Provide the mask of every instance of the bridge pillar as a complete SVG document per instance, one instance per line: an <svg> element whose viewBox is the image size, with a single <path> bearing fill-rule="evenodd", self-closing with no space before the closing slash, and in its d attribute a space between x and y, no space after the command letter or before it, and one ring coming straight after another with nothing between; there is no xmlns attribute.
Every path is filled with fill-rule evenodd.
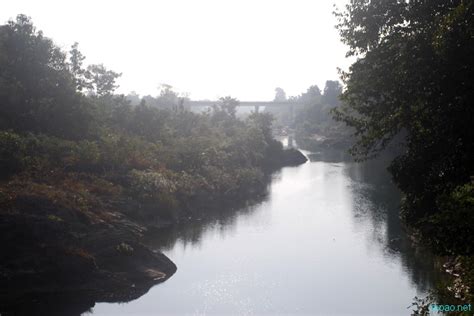
<svg viewBox="0 0 474 316"><path fill-rule="evenodd" d="M294 125L295 118L294 111L294 104L290 104L290 125L293 129Z"/></svg>
<svg viewBox="0 0 474 316"><path fill-rule="evenodd" d="M288 138L288 148L293 148L294 146L294 139L293 135L289 135Z"/></svg>
<svg viewBox="0 0 474 316"><path fill-rule="evenodd" d="M259 108L260 106L259 105L255 105L254 107L255 109L255 113L259 113Z"/></svg>

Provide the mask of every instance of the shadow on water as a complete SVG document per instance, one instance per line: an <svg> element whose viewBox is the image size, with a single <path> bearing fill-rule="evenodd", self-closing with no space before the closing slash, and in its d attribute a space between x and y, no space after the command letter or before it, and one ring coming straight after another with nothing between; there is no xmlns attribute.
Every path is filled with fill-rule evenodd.
<svg viewBox="0 0 474 316"><path fill-rule="evenodd" d="M350 156L347 152L338 150L324 150L326 151L311 152L307 153L308 158L312 161L317 161L333 163L340 162L347 162L351 161L351 157Z"/></svg>
<svg viewBox="0 0 474 316"><path fill-rule="evenodd" d="M224 201L217 201L213 207L202 213L206 216L191 218L179 224L171 225L157 229L150 229L142 242L153 249L158 249L164 251L171 249L179 242L184 245L195 246L199 245L205 232L210 229L220 228L223 235L231 232L237 218L251 215L257 205L265 201L268 197L268 189L272 179L278 178L280 172L277 171L265 178L265 186L253 199L243 199L230 205ZM57 290L53 294L43 293L33 294L22 299L22 303L11 305L0 311L0 316L8 315L86 315L93 313L92 309L98 303L105 301L97 300L94 293L69 289L62 294ZM119 303L127 303L137 299L147 293L151 287L141 290L135 289L129 294L124 292L123 299L109 299L105 302Z"/></svg>
<svg viewBox="0 0 474 316"><path fill-rule="evenodd" d="M194 218L182 223L168 226L158 229L149 231L145 238L145 243L152 248L162 251L167 251L175 247L176 243L181 243L183 247L192 246L197 246L202 243L202 238L208 230L217 230L223 235L232 233L238 219L247 216L251 216L258 205L264 202L268 199L268 186L267 190L259 196L249 201L243 201L238 204L230 205L223 203L219 203L219 205L210 209L206 210L206 215L201 218ZM276 172L272 174L272 179L277 179L280 173ZM270 182L270 178L267 180Z"/></svg>
<svg viewBox="0 0 474 316"><path fill-rule="evenodd" d="M362 163L347 162L345 171L352 182L352 188L357 199L353 209L354 222L361 226L371 226L373 230L373 239L379 243L385 255L392 258L399 259L405 271L409 276L412 283L420 292L426 293L443 279L435 257L430 251L414 244L409 237L407 229L403 224L399 216L402 194L393 182L387 169L390 159L386 157L382 157L375 160Z"/></svg>

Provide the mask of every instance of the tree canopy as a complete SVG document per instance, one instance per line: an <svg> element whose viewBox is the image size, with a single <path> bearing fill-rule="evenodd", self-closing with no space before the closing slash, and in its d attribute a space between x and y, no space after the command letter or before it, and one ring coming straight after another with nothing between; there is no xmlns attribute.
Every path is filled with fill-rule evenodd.
<svg viewBox="0 0 474 316"><path fill-rule="evenodd" d="M348 55L356 56L357 60L346 73L341 74L347 88L342 96L343 104L334 111L335 118L355 128L358 141L351 152L360 159L372 158L396 139L403 139L404 153L394 160L390 168L395 180L406 195L404 210L405 218L414 223L426 222L439 208L437 197L469 181L469 176L474 174L473 100L474 54L474 2L465 0L401 1L396 0L384 1L354 0L342 11L336 11L339 22L338 26L343 42L349 46Z"/></svg>
<svg viewBox="0 0 474 316"><path fill-rule="evenodd" d="M275 88L275 96L274 101L279 102L283 102L287 100L286 92L282 89L282 88L279 87Z"/></svg>
<svg viewBox="0 0 474 316"><path fill-rule="evenodd" d="M71 139L75 139L91 136L93 127L98 115L97 106L83 94L84 89L98 97L111 96L117 86L115 82L120 74L106 69L103 65L91 65L84 69L83 62L85 58L79 50L77 42L73 45L69 53L64 52L40 31L36 30L30 18L24 15L18 15L17 19L0 26L0 128L43 133Z"/></svg>

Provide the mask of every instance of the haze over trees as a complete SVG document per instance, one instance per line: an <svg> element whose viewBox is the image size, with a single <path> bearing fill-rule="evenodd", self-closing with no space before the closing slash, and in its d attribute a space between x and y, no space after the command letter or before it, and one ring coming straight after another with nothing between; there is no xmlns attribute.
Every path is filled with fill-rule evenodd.
<svg viewBox="0 0 474 316"><path fill-rule="evenodd" d="M316 85L311 86L304 92L299 95L293 96L287 96L284 90L279 87L275 89L275 93L274 102L288 102L288 106L266 108L265 112L271 113L275 118L276 122L275 124L279 129L290 127L296 130L296 135L306 137L316 134L323 134L331 129L335 130L343 128L344 124L338 124L332 117L329 110L339 104L339 96L342 91L342 85L337 81L327 80L324 89L324 94L321 93L321 89ZM298 106L291 108L290 103L298 104ZM305 107L299 107L302 103Z"/></svg>
<svg viewBox="0 0 474 316"><path fill-rule="evenodd" d="M275 88L275 96L274 101L277 102L283 102L287 100L286 92L282 89L282 88L279 87Z"/></svg>
<svg viewBox="0 0 474 316"><path fill-rule="evenodd" d="M0 27L0 63L2 88L0 92L3 162L16 168L5 168L4 172L22 173L60 168L65 177L72 170L89 172L127 170L148 170L168 168L172 170L187 170L192 173L204 170L209 163L212 168L234 166L229 172L239 172L240 167L263 168L267 145L275 142L269 132L270 119L261 119L256 113L244 122L235 119L235 109L239 101L230 97L221 98L220 102L213 112L201 115L185 111L178 107L180 96L168 85L162 85L158 98L145 97L134 107L122 95L113 95L117 87L116 80L121 74L107 69L102 65L83 65L85 59L75 43L68 54L62 51L40 32L36 30L29 18L20 14L16 20ZM202 154L209 150L215 154L209 156ZM38 150L42 145L52 150ZM228 158L219 157L222 150ZM53 150L56 162L51 162ZM242 184L239 190L248 187ZM233 190L225 189L229 194ZM116 152L108 151L117 148Z"/></svg>
<svg viewBox="0 0 474 316"><path fill-rule="evenodd" d="M143 262L118 267L123 261L144 260L158 261L168 276L176 270L172 263L154 254L138 242L143 230L140 225L163 225L205 214L216 203L247 200L265 193L267 173L292 161L295 151L284 151L281 144L273 139L271 132L272 118L265 114L254 114L242 121L235 118L236 99L226 96L214 110L205 114L191 113L180 106L185 96L178 95L169 85L162 85L159 96L139 99L136 94L129 97L114 94L119 73L109 70L103 65L87 65L77 43L66 53L35 28L29 17L20 14L16 20L0 26L0 175L1 235L5 253L0 264L3 297L14 293L4 289L18 289L17 277L29 279L33 287L61 286L70 282L83 285L108 269L126 273L132 271L146 279L146 274L139 270ZM111 279L108 271L102 278L130 289L131 280ZM123 254L135 250L141 254L124 260ZM23 271L35 271L33 280Z"/></svg>
<svg viewBox="0 0 474 316"><path fill-rule="evenodd" d="M342 72L342 81L328 80L322 90L315 84L298 96L288 96L282 87L276 87L273 101L283 107L267 107L263 113L252 113L242 120L237 117L238 98L223 96L206 112L197 114L186 109L190 95L178 93L171 85L161 84L156 95L115 94L121 74L101 64L88 65L77 42L66 52L36 28L29 17L20 15L0 27L0 235L4 246L0 270L0 297L10 296L9 287L21 292L19 280L47 292L52 289L41 286L53 284L55 290L69 283L80 285L91 278L112 281L110 288L129 289L136 286L131 278L114 278L132 271L146 279L145 267L134 260L164 264L165 274L174 273L176 267L148 249L140 241L146 228L156 229L223 211L226 204L242 205L265 195L270 173L280 167L305 162L306 158L295 150L287 150L272 136L276 127L296 138L300 146L321 151L326 149L349 150L357 161L368 161L389 151L393 156L389 168L393 179L404 194L401 213L414 239L430 246L437 254L450 257L459 270L459 297L472 300L474 285L474 81L474 0L396 1L352 0L343 10L335 12L342 41L349 46L348 56L357 58L347 72Z"/></svg>

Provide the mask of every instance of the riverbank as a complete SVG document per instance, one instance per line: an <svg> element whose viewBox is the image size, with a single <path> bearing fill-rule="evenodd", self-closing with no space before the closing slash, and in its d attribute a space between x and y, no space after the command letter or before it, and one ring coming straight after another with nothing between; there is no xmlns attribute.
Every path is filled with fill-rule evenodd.
<svg viewBox="0 0 474 316"><path fill-rule="evenodd" d="M298 167L285 167L273 174L266 195L248 206L235 206L235 211L217 213L211 218L202 219L198 218L167 228L166 234L152 235L147 238L152 247L163 250L178 266L178 273L165 283L155 287L145 295L128 304L97 304L90 313L95 316L155 314L172 315L201 314L229 315L318 314L371 315L380 314L405 315L410 313L409 306L414 296L421 296L431 288L435 279L429 255L411 247L401 227L398 212L400 197L374 168L365 168L355 163L312 160ZM342 299L346 304L335 304ZM292 269L296 263L299 269Z"/></svg>
<svg viewBox="0 0 474 316"><path fill-rule="evenodd" d="M85 211L67 202L79 196L80 192L73 190L68 192L60 191L55 186L35 184L36 188L29 187L30 190L6 192L2 187L3 197L7 196L7 201L3 200L0 224L0 233L2 242L1 285L0 297L2 314L10 311L14 314L25 309L26 315L37 307L34 306L49 296L82 297L75 300L87 302L104 301L127 301L143 294L153 285L168 278L176 271L176 267L170 260L160 253L155 253L143 245L140 240L146 230L144 226L128 219L120 210L93 209ZM58 197L59 193L65 193L63 200Z"/></svg>
<svg viewBox="0 0 474 316"><path fill-rule="evenodd" d="M176 173L169 170L142 170L132 169L123 176L120 172L106 173L73 171L62 164L46 169L46 173L35 174L30 171L12 176L0 185L0 235L2 242L2 261L0 265L0 297L2 313L23 311L27 314L38 308L45 308L44 301L51 297L63 297L65 302L72 299L89 308L97 301L126 302L137 298L145 293L154 285L164 281L173 275L177 268L166 256L145 246L142 239L149 229L155 230L197 217L204 218L211 209L215 210L220 205L251 200L264 194L269 175L272 171L285 165L297 165L307 160L296 150L279 150L272 150L272 155L263 155L262 168L240 169L213 168L221 173L218 177L211 178L209 173L200 180L186 172ZM20 142L28 143L23 136L18 135ZM23 152L23 159L29 156Z"/></svg>

